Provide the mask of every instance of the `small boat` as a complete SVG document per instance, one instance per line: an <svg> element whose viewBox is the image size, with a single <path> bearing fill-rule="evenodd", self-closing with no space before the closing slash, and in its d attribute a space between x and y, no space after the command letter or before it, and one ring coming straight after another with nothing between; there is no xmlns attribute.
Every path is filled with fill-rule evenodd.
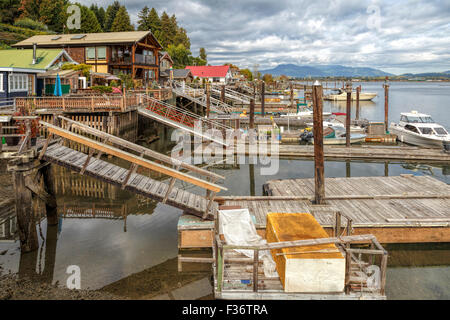
<svg viewBox="0 0 450 320"><path fill-rule="evenodd" d="M401 113L399 124L393 122L389 127L390 132L397 135L398 140L409 144L433 148L442 148L450 143L450 135L444 127L438 124L427 114L419 113L416 111L412 111L407 113Z"/></svg>
<svg viewBox="0 0 450 320"><path fill-rule="evenodd" d="M346 115L344 114L336 114L334 113L324 121L323 122L324 129L326 127L339 127L344 129L345 131L345 124L337 119L337 115ZM351 124L350 129L351 133L365 133L365 128L360 126L352 125ZM309 122L305 124L309 127L313 127L313 122Z"/></svg>
<svg viewBox="0 0 450 320"><path fill-rule="evenodd" d="M324 127L323 138L324 136L323 143L325 145L341 145L346 144L346 133L345 128L339 127ZM352 144L364 142L366 138L366 134L358 133L350 133L350 143ZM300 140L314 144L313 132L309 130L305 130L300 136Z"/></svg>
<svg viewBox="0 0 450 320"><path fill-rule="evenodd" d="M337 89L337 93L333 94L326 95L323 100L340 101L346 101L347 99L347 92L343 89ZM369 101L376 97L378 93L360 92L359 96L359 100L362 101ZM357 92L353 91L351 97L351 98L354 102L356 99L356 93Z"/></svg>
<svg viewBox="0 0 450 320"><path fill-rule="evenodd" d="M279 115L282 117L287 117L291 119L299 119L297 120L304 119L312 119L313 117L313 110L312 110L308 108L304 108L303 110L299 111L296 113L290 113ZM332 113L330 112L323 112L323 117L328 117L332 115Z"/></svg>

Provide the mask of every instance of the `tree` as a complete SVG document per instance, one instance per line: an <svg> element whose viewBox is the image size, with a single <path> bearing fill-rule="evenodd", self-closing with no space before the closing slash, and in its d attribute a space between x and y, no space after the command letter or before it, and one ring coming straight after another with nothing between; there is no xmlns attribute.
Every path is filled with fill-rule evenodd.
<svg viewBox="0 0 450 320"><path fill-rule="evenodd" d="M190 50L184 47L182 43L177 46L170 44L169 44L167 48L167 51L171 57L174 63L173 67L176 68L184 68L192 63L192 59Z"/></svg>
<svg viewBox="0 0 450 320"><path fill-rule="evenodd" d="M159 40L161 44L164 48L167 48L169 44L173 44L173 39L171 39L171 21L169 17L165 11L164 11L161 16L161 29L160 38Z"/></svg>
<svg viewBox="0 0 450 320"><path fill-rule="evenodd" d="M149 17L150 11L148 7L146 5L138 14L138 18L139 18L138 22L138 26L137 30L142 31L146 31L151 30L150 22L149 21Z"/></svg>
<svg viewBox="0 0 450 320"><path fill-rule="evenodd" d="M134 27L131 24L129 15L125 7L126 6L122 6L117 13L115 18L111 27L111 32L133 31L134 31Z"/></svg>
<svg viewBox="0 0 450 320"><path fill-rule="evenodd" d="M271 74L264 74L262 80L266 83L268 84L273 82L273 78Z"/></svg>
<svg viewBox="0 0 450 320"><path fill-rule="evenodd" d="M191 45L189 37L188 37L185 29L183 28L178 28L174 39L174 43L175 45L182 44L188 49L190 49L190 45Z"/></svg>
<svg viewBox="0 0 450 320"><path fill-rule="evenodd" d="M97 4L92 4L90 8L91 11L95 14L100 25L102 29L104 29L106 17L106 13L104 8L102 7L98 7Z"/></svg>
<svg viewBox="0 0 450 320"><path fill-rule="evenodd" d="M252 81L253 79L253 73L248 69L241 69L240 72L248 81Z"/></svg>
<svg viewBox="0 0 450 320"><path fill-rule="evenodd" d="M207 61L207 56L205 48L204 49L203 47L199 49L199 57L203 60Z"/></svg>
<svg viewBox="0 0 450 320"><path fill-rule="evenodd" d="M94 12L90 10L87 6L82 5L78 3L74 4L80 7L81 15L81 24L80 29L72 29L68 30L70 34L71 33L98 33L102 32L102 31L101 27ZM64 19L67 19L67 15L68 14L64 14ZM68 4L65 8L64 13L65 13L67 8Z"/></svg>
<svg viewBox="0 0 450 320"><path fill-rule="evenodd" d="M0 22L2 23L9 24L13 24L15 19L19 16L19 9L21 5L21 1L19 0L4 0L0 1Z"/></svg>
<svg viewBox="0 0 450 320"><path fill-rule="evenodd" d="M118 1L114 1L111 5L109 5L106 11L106 14L104 26L104 31L106 32L110 32L113 23L117 13L121 7L121 5Z"/></svg>
<svg viewBox="0 0 450 320"><path fill-rule="evenodd" d="M153 8L152 8L148 16L148 22L151 30L153 34L158 40L159 41L161 33L161 21L156 10Z"/></svg>
<svg viewBox="0 0 450 320"><path fill-rule="evenodd" d="M21 0L20 9L22 18L30 18L34 20L38 20L39 18L39 11L42 0Z"/></svg>

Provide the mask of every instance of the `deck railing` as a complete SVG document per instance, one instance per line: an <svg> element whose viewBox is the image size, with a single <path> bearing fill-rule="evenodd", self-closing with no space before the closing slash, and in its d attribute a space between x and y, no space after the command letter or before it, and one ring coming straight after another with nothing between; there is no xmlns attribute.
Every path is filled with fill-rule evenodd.
<svg viewBox="0 0 450 320"><path fill-rule="evenodd" d="M141 97L141 95L135 94L129 94L125 95L115 95L79 96L73 97L69 96L65 97L36 97L16 98L16 108L24 108L29 113L35 112L39 110L54 111L62 111L71 112L69 111L86 112L127 111L139 105Z"/></svg>
<svg viewBox="0 0 450 320"><path fill-rule="evenodd" d="M32 128L33 122L38 120L40 118L37 116L13 116L9 119L13 121L13 125L5 126L0 121L0 154L3 150L2 138L21 138L17 147L17 152L19 155L29 149L32 145L32 138L33 131L38 130ZM9 133L4 133L5 128ZM17 133L10 133L15 132Z"/></svg>

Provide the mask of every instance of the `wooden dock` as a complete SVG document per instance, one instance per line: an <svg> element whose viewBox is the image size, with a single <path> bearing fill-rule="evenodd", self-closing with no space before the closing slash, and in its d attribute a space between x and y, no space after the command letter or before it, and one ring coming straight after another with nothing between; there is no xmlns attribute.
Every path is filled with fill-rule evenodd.
<svg viewBox="0 0 450 320"><path fill-rule="evenodd" d="M304 212L313 214L322 226L331 234L333 226L332 222L336 212L341 212L353 220L354 235L372 233L382 243L450 242L450 186L429 176L421 176L404 175L389 177L329 178L325 180L326 205L314 205L311 201L314 197L314 179L276 180L268 181L264 188L269 196L229 196L216 198L217 202L224 207L241 208L247 208L254 217L255 224L260 235L264 237L266 224L266 216L268 212L285 212L289 213ZM213 233L213 222L204 222L197 218L188 215L180 217L178 225L179 241L179 249L202 247L212 247Z"/></svg>
<svg viewBox="0 0 450 320"><path fill-rule="evenodd" d="M450 153L446 152L442 149L432 149L404 146L383 146L361 145L359 146L353 146L348 148L344 146L324 146L324 157L327 159L342 159L381 160L395 160L421 162L445 163L450 163ZM306 145L299 145L279 144L278 151L278 156L289 158L301 158L310 159L314 157L314 146ZM244 155L254 155L247 148ZM269 157L271 154L270 147L267 150Z"/></svg>

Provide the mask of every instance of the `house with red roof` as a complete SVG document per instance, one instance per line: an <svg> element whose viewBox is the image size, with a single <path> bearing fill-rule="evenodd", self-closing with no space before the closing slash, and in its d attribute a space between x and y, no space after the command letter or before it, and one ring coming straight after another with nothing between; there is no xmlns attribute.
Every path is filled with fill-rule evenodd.
<svg viewBox="0 0 450 320"><path fill-rule="evenodd" d="M197 77L201 79L205 79L210 82L227 83L232 77L231 70L229 66L186 66L186 69L190 70L194 77Z"/></svg>

